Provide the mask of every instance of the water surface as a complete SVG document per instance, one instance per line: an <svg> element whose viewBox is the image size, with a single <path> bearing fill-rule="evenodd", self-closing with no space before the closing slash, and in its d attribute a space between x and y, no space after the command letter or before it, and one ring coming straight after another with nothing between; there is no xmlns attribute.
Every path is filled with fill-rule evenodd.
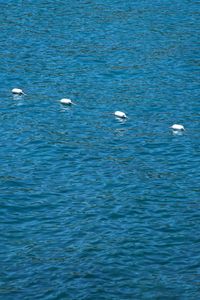
<svg viewBox="0 0 200 300"><path fill-rule="evenodd" d="M1 12L0 75L1 161L0 178L1 251L0 298L5 300L54 299L87 300L160 299L198 299L200 291L200 262L199 245L200 217L199 116L199 10L197 1L116 1L31 1L8 1L0 1ZM173 135L169 128L173 123L183 124L187 131L182 135ZM68 108L60 105L59 98L71 98L78 105ZM15 87L22 88L28 96L13 98L10 90ZM116 110L124 111L130 117L123 122L111 115Z"/></svg>

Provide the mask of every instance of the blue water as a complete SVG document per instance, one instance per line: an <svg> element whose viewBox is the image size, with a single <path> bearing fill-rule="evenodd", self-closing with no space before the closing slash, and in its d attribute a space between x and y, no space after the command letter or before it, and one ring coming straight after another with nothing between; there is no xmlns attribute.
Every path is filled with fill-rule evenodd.
<svg viewBox="0 0 200 300"><path fill-rule="evenodd" d="M38 1L2 0L0 4L0 116L1 120L0 175L1 215L0 230L0 299L9 300L61 299L78 300L122 300L126 299L191 300L200 298L200 163L199 52L199 6L197 1L182 0L90 1L42 0ZM187 130L182 134L173 134L168 127L175 123L183 124ZM68 109L58 102L63 97L72 99L77 104ZM111 114L117 110L124 111L128 116L128 120L120 121ZM22 88L27 96L13 98L11 91L13 87Z"/></svg>

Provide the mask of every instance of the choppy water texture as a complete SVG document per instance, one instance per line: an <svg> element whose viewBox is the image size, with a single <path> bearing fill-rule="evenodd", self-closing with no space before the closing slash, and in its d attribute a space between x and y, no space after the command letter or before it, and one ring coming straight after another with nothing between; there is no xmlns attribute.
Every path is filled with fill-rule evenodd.
<svg viewBox="0 0 200 300"><path fill-rule="evenodd" d="M1 205L0 298L5 300L66 299L74 300L173 299L200 299L200 179L199 150L200 146L199 71L199 14L197 1L144 1L61 1L17 1L0 1L0 18L1 22L0 41L1 90L0 95L1 138L0 157ZM187 131L182 135L173 135L169 128L173 123L183 124ZM58 100L64 97L70 98L78 104L70 108L62 107ZM129 117L125 122L117 119L111 114L116 110L124 111ZM13 98L10 90L15 87L22 88L27 96Z"/></svg>

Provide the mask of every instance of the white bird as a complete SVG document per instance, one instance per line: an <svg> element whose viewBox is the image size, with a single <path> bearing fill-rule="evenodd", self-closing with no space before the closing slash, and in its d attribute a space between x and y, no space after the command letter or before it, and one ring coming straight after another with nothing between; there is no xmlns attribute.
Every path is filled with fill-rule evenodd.
<svg viewBox="0 0 200 300"><path fill-rule="evenodd" d="M73 103L71 99L64 98L60 100L60 103L66 105L71 105L76 103Z"/></svg>
<svg viewBox="0 0 200 300"><path fill-rule="evenodd" d="M123 112L119 111L115 111L114 114L116 117L123 118L127 118L126 114Z"/></svg>
<svg viewBox="0 0 200 300"><path fill-rule="evenodd" d="M22 89L17 88L13 88L12 91L13 94L18 95L26 95L22 90Z"/></svg>
<svg viewBox="0 0 200 300"><path fill-rule="evenodd" d="M185 131L185 129L183 125L177 124L175 124L170 127L170 128L175 131Z"/></svg>

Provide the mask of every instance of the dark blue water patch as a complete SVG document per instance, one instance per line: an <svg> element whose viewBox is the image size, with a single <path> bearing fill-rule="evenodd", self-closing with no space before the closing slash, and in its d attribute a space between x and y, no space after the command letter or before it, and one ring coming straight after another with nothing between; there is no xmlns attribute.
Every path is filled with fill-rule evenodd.
<svg viewBox="0 0 200 300"><path fill-rule="evenodd" d="M198 299L200 278L199 251L199 106L199 46L198 7L197 2L181 1L114 1L106 3L100 0L76 2L70 1L29 1L25 3L10 0L1 4L0 85L0 111L1 129L0 156L1 160L0 181L1 245L0 256L1 260L0 299L100 299ZM174 134L169 127L174 123L183 124L187 130L181 134ZM77 105L65 108L58 101L65 97L73 100ZM27 96L13 97L11 90L15 87L22 88ZM113 114L117 109L123 111L129 116L126 120L117 119Z"/></svg>

